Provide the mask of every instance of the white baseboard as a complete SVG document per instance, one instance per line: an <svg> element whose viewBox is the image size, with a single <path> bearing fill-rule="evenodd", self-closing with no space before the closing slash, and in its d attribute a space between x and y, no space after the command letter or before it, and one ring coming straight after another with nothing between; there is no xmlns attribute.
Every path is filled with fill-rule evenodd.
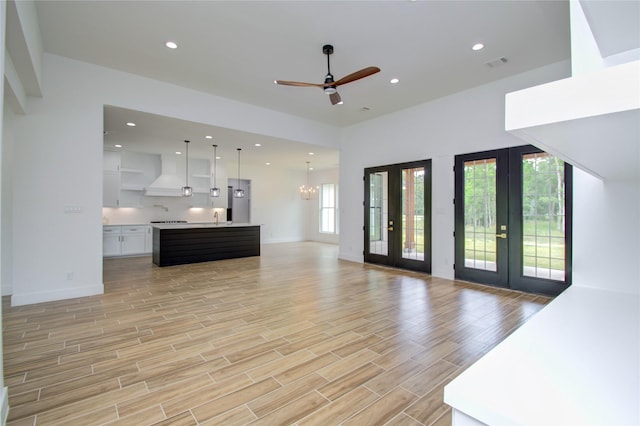
<svg viewBox="0 0 640 426"><path fill-rule="evenodd" d="M0 391L0 395L1 399L0 404L1 404L0 409L0 425L5 426L7 421L9 409L8 394L8 387L3 387Z"/></svg>
<svg viewBox="0 0 640 426"><path fill-rule="evenodd" d="M51 301L61 300L104 294L104 288L103 284L98 284L79 287L58 289L51 291L47 291L28 293L14 293L11 297L11 306L17 306L26 305Z"/></svg>
<svg viewBox="0 0 640 426"><path fill-rule="evenodd" d="M362 256L359 256L347 255L343 253L339 253L338 256L339 259L345 260L358 263L364 263Z"/></svg>

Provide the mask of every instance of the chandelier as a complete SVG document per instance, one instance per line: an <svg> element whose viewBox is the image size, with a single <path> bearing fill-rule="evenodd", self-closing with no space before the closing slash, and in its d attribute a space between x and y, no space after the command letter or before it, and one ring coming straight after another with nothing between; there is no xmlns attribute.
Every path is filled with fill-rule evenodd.
<svg viewBox="0 0 640 426"><path fill-rule="evenodd" d="M306 185L304 185L300 186L300 190L301 198L305 200L310 200L314 198L318 188L310 185L310 178L309 180L310 172L310 162L308 161L306 162L307 166L307 176Z"/></svg>

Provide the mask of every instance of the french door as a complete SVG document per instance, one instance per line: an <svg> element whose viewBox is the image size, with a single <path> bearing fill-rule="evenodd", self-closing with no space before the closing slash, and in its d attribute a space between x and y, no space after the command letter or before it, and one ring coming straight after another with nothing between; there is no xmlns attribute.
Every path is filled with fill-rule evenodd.
<svg viewBox="0 0 640 426"><path fill-rule="evenodd" d="M365 169L364 257L365 262L375 263L390 266L426 272L431 272L431 160L424 160L415 162L369 168Z"/></svg>
<svg viewBox="0 0 640 426"><path fill-rule="evenodd" d="M557 295L571 284L571 264L572 200L571 193L572 167L560 160L532 146L524 146L512 148L455 156L455 278L530 292Z"/></svg>

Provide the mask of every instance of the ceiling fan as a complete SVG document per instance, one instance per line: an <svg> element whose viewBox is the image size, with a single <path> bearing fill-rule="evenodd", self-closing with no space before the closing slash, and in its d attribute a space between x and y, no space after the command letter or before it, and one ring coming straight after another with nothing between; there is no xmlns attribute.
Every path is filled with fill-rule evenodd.
<svg viewBox="0 0 640 426"><path fill-rule="evenodd" d="M275 80L275 83L279 85L283 85L303 87L318 87L322 88L325 94L328 94L332 105L340 104L342 103L340 95L337 92L337 86L352 82L374 74L380 71L380 68L376 67L367 67L346 76L336 81L330 71L330 56L333 52L333 46L328 44L323 46L322 50L325 55L327 55L327 73L325 77L324 83L310 83L290 81L280 80Z"/></svg>

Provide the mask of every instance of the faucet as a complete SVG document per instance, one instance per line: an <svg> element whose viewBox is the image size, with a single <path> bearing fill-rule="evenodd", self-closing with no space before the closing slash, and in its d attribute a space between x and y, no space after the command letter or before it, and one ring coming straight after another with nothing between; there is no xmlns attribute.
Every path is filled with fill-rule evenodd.
<svg viewBox="0 0 640 426"><path fill-rule="evenodd" d="M217 211L215 212L214 213L214 221L215 225L218 225L219 224L219 220L218 213Z"/></svg>

